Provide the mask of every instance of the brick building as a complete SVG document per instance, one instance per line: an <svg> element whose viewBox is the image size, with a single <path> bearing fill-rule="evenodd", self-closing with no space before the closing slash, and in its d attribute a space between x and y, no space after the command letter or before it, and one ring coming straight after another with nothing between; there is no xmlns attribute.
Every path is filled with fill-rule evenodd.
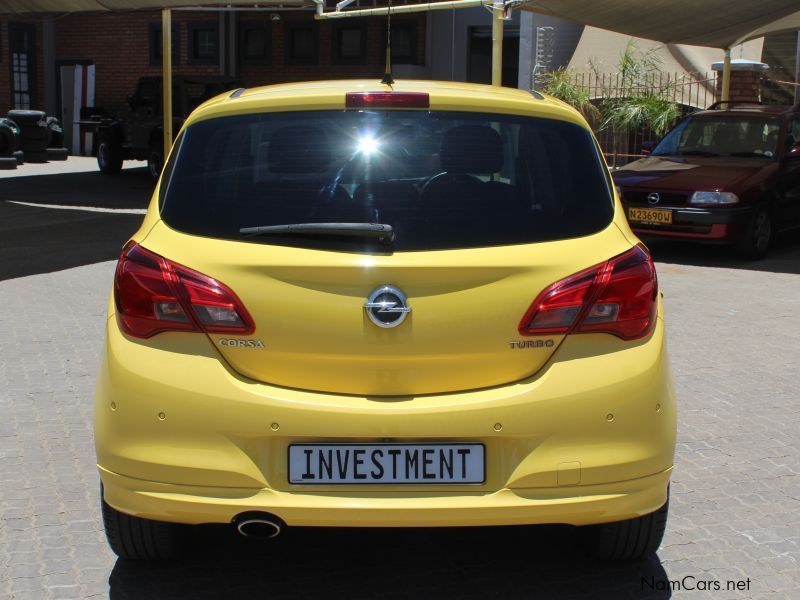
<svg viewBox="0 0 800 600"><path fill-rule="evenodd" d="M235 77L248 86L303 80L368 77L381 78L384 66L385 18L316 21L312 10L299 9L291 10L266 9L257 11L230 12L173 10L173 68L176 75L221 75ZM0 68L8 74L0 76L0 115L12 108L37 108L61 116L59 67L78 64L95 66L95 104L112 113L124 107L127 95L133 93L138 77L161 74L161 16L159 11L80 13L61 16L19 15L0 15ZM425 13L392 17L393 54L397 74L406 77L430 77L426 53L428 37Z"/></svg>

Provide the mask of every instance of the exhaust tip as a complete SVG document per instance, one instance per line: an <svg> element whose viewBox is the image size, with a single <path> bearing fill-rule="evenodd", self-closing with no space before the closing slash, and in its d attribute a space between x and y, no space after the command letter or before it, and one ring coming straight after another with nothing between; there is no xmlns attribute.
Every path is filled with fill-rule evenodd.
<svg viewBox="0 0 800 600"><path fill-rule="evenodd" d="M242 536L257 539L271 539L277 537L282 531L285 526L281 519L266 513L247 513L238 516L234 520L234 524L237 530Z"/></svg>

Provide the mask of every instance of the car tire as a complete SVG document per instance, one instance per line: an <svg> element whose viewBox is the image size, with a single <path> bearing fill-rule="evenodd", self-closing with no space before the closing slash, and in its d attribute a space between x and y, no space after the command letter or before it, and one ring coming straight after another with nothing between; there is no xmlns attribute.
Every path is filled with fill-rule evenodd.
<svg viewBox="0 0 800 600"><path fill-rule="evenodd" d="M26 152L38 152L45 151L47 147L47 139L30 139L22 138L20 146L21 149Z"/></svg>
<svg viewBox="0 0 800 600"><path fill-rule="evenodd" d="M17 137L12 129L4 125L0 125L0 156L10 156L18 149L18 142Z"/></svg>
<svg viewBox="0 0 800 600"><path fill-rule="evenodd" d="M148 171L152 179L156 181L159 179L163 165L163 151L155 146L151 146L148 152L147 159Z"/></svg>
<svg viewBox="0 0 800 600"><path fill-rule="evenodd" d="M763 258L768 252L773 239L774 229L770 211L765 207L757 207L753 212L748 222L744 232L737 242L736 247L738 253L744 258L751 260L757 260Z"/></svg>
<svg viewBox="0 0 800 600"><path fill-rule="evenodd" d="M57 147L59 148L47 148L46 151L49 161L65 161L68 159L69 153L67 148Z"/></svg>
<svg viewBox="0 0 800 600"><path fill-rule="evenodd" d="M180 526L175 524L150 520L125 514L113 508L101 498L103 523L108 543L112 550L120 559L144 561L154 561L174 559L178 554L178 549Z"/></svg>
<svg viewBox="0 0 800 600"><path fill-rule="evenodd" d="M50 136L50 131L46 126L40 125L21 125L21 140L25 143L26 141L43 140L47 141Z"/></svg>
<svg viewBox="0 0 800 600"><path fill-rule="evenodd" d="M24 164L24 153L22 150L18 150L13 153L14 158L17 160L17 164L20 165Z"/></svg>
<svg viewBox="0 0 800 600"><path fill-rule="evenodd" d="M48 155L46 150L41 150L31 151L25 150L24 154L26 162L31 163L44 163L48 162Z"/></svg>
<svg viewBox="0 0 800 600"><path fill-rule="evenodd" d="M16 157L0 157L0 170L12 170L17 168L18 163Z"/></svg>
<svg viewBox="0 0 800 600"><path fill-rule="evenodd" d="M46 116L45 112L34 110L12 110L8 112L8 118L16 122L19 126L23 127L27 125L31 126L45 120Z"/></svg>
<svg viewBox="0 0 800 600"><path fill-rule="evenodd" d="M113 141L106 137L101 137L97 143L97 160L100 171L105 174L114 175L119 174L122 168L123 161L120 155L119 149Z"/></svg>
<svg viewBox="0 0 800 600"><path fill-rule="evenodd" d="M618 561L631 561L655 554L661 543L666 527L669 501L654 513L627 520L588 526L581 528L586 548L590 554L597 558Z"/></svg>

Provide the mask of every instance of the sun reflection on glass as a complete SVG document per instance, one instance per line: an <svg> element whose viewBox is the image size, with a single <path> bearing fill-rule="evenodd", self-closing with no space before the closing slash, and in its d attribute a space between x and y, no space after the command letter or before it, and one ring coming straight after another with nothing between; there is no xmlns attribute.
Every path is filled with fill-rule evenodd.
<svg viewBox="0 0 800 600"><path fill-rule="evenodd" d="M357 140L357 147L358 151L366 155L371 154L376 151L378 147L378 143L376 139L368 134L364 135Z"/></svg>

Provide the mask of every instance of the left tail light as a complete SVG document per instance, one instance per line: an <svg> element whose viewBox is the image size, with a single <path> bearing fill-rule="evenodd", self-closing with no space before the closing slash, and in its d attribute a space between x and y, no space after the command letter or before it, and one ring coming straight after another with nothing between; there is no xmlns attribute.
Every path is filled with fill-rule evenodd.
<svg viewBox="0 0 800 600"><path fill-rule="evenodd" d="M130 241L123 249L115 272L114 291L117 321L123 332L134 337L147 338L164 331L181 331L249 335L255 330L252 318L232 290L219 281L166 259Z"/></svg>
<svg viewBox="0 0 800 600"><path fill-rule="evenodd" d="M639 245L627 252L600 264L565 278L549 286L536 298L519 325L520 334L526 336L600 332L609 333L625 340L632 340L646 337L652 330L656 319L658 286L655 268L649 253L644 246Z"/></svg>

